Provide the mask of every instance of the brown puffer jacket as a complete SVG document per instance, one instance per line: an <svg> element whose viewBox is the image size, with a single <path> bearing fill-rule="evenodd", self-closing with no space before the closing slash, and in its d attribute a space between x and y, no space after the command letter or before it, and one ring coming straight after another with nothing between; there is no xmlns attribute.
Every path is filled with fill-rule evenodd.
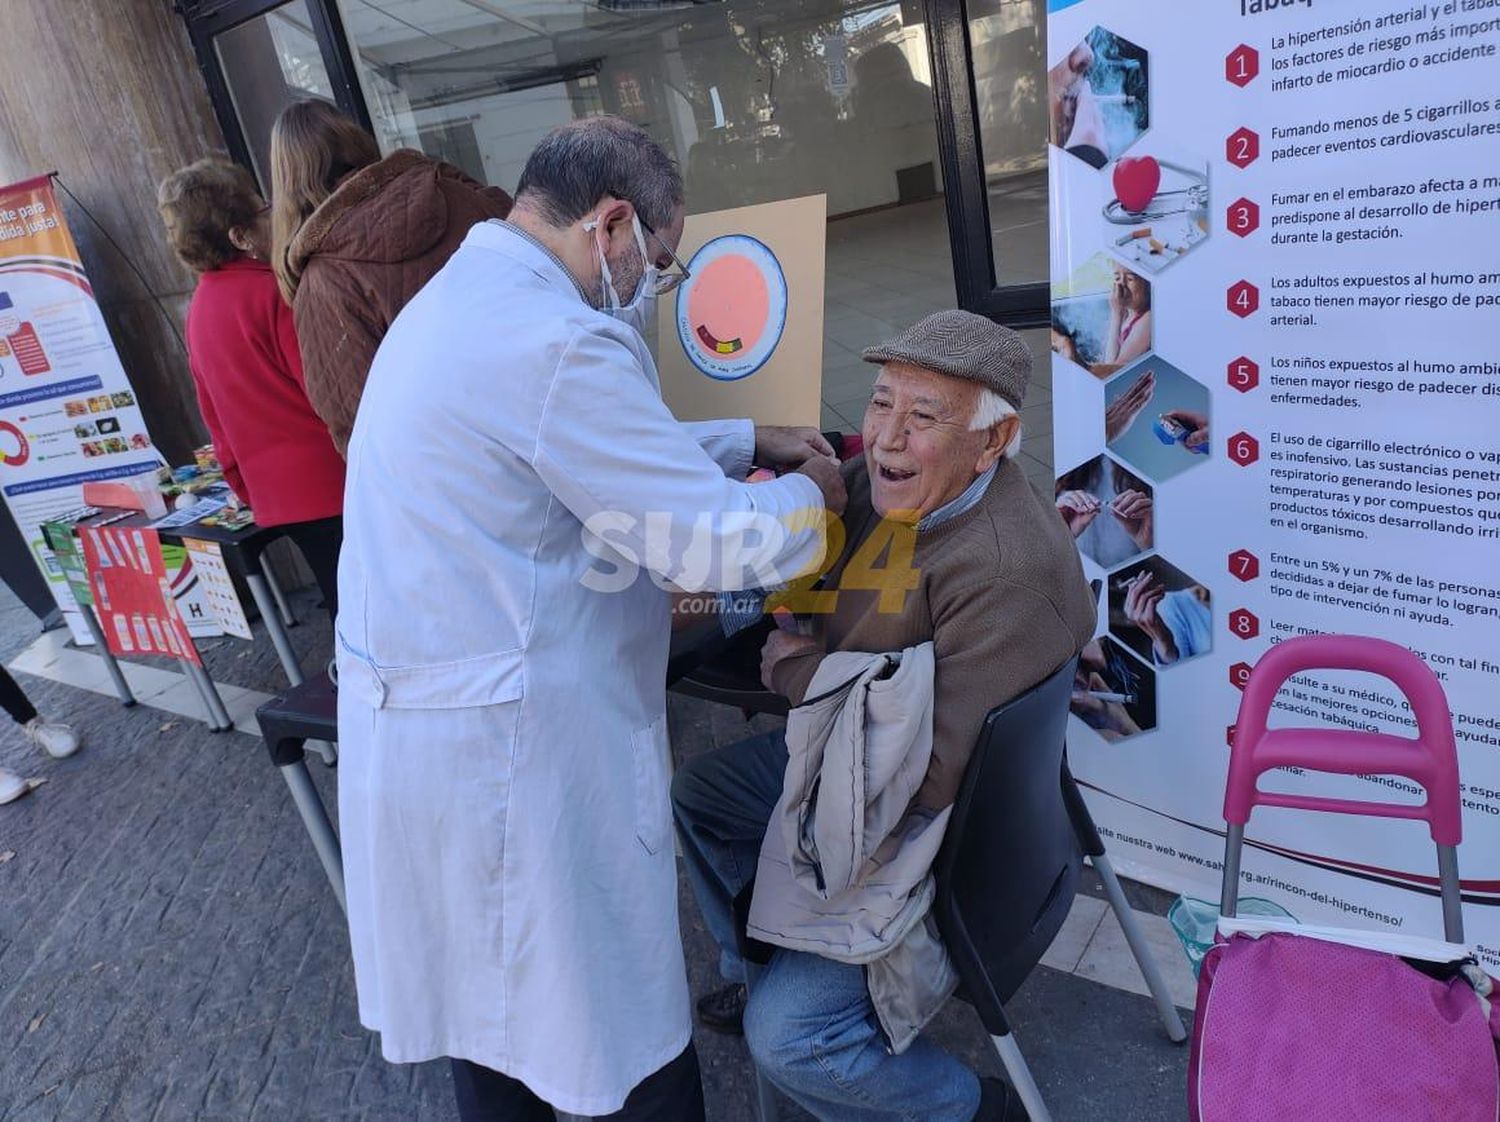
<svg viewBox="0 0 1500 1122"><path fill-rule="evenodd" d="M402 149L348 176L304 224L290 245L289 262L302 275L292 305L310 402L326 424L341 455L345 453L361 395L376 349L398 312L452 255L474 223L508 216L512 199L502 189L482 186L457 169L414 150Z"/></svg>

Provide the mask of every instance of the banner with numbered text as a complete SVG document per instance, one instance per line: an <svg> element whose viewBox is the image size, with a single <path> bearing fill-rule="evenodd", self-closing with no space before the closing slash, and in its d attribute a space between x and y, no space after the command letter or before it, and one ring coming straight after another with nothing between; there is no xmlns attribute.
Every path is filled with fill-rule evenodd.
<svg viewBox="0 0 1500 1122"><path fill-rule="evenodd" d="M1055 495L1100 598L1100 628L1075 681L1070 757L1118 866L1139 879L1217 903L1223 847L1223 795L1231 730L1249 667L1276 641L1316 631L1392 639L1423 656L1442 679L1456 721L1465 837L1459 853L1467 937L1493 972L1500 964L1500 661L1492 646L1500 614L1500 382L1492 331L1500 316L1500 102L1492 76L1500 35L1498 0L1427 3L1223 0L1186 7L1172 0L1051 0L1048 24ZM1423 824L1261 808L1249 823L1241 895L1266 899L1304 921L1440 934L1435 849ZM1411 736L1415 725L1395 686L1362 674L1299 674L1280 692L1272 724L1358 728ZM1261 783L1270 789L1371 801L1422 802L1423 792L1405 778L1277 773Z"/></svg>

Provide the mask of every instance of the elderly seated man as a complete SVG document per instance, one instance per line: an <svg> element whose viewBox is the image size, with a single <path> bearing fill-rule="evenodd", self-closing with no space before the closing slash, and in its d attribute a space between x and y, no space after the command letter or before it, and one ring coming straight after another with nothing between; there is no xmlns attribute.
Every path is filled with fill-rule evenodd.
<svg viewBox="0 0 1500 1122"><path fill-rule="evenodd" d="M778 628L767 639L760 664L765 685L801 705L822 659L830 652L897 652L930 641L935 656L931 761L908 813L930 819L952 805L987 712L1045 679L1079 651L1093 636L1096 609L1072 540L1050 497L1033 488L1013 458L1020 442L1019 408L1030 373L1030 351L1017 334L974 314L948 310L928 317L863 357L881 366L862 425L864 456L843 466L849 497L844 546L824 578L822 613L811 617L812 635ZM744 1032L758 1066L779 1088L820 1120L920 1119L935 1122L1025 1118L1019 1097L1001 1080L984 1080L926 1038L892 1043L876 1015L863 966L779 947L745 1006L744 964L738 955L733 902L754 877L763 839L781 793L789 754L779 731L687 760L673 781L672 800L690 880L706 922L722 950L721 969L733 985L699 1000L700 1016L709 1027Z"/></svg>

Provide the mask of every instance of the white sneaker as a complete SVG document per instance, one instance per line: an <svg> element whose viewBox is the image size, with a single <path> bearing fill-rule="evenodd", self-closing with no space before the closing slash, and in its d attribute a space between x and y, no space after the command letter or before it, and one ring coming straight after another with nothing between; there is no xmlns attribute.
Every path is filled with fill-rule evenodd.
<svg viewBox="0 0 1500 1122"><path fill-rule="evenodd" d="M0 805L14 801L30 791L30 785L19 776L4 769L0 769Z"/></svg>
<svg viewBox="0 0 1500 1122"><path fill-rule="evenodd" d="M80 746L80 739L72 727L65 724L49 722L39 715L23 726L23 730L29 739L53 758L60 759L66 758L77 752Z"/></svg>

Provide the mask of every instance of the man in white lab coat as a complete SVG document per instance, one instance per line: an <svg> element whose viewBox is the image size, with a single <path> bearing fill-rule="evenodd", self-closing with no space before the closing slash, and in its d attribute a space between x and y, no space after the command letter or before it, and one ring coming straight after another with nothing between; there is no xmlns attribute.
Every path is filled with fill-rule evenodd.
<svg viewBox="0 0 1500 1122"><path fill-rule="evenodd" d="M341 821L349 917L360 1014L395 1063L451 1057L463 1118L546 1119L558 1112L635 1120L703 1117L678 923L664 692L671 612L666 580L691 590L748 587L807 571L821 559L821 509L842 510L844 490L829 448L815 430L757 429L747 421L679 424L661 401L655 365L639 332L653 297L681 279L674 252L683 228L683 181L668 157L639 128L600 117L554 131L529 158L509 221L482 223L393 323L374 361L349 448L338 631ZM751 462L793 470L754 487L741 482Z"/></svg>

